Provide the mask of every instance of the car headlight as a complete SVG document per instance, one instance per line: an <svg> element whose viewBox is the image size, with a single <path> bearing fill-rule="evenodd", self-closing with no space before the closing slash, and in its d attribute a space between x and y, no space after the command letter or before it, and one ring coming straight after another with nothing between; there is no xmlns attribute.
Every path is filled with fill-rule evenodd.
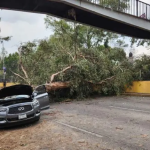
<svg viewBox="0 0 150 150"><path fill-rule="evenodd" d="M38 107L39 105L39 103L36 99L33 103L34 108L35 107Z"/></svg>
<svg viewBox="0 0 150 150"><path fill-rule="evenodd" d="M6 112L7 110L7 108L0 108L0 112Z"/></svg>

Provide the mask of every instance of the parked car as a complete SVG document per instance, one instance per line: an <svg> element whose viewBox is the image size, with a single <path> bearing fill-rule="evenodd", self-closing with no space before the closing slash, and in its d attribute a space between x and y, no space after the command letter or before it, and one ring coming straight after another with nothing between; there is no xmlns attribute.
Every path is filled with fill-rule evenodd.
<svg viewBox="0 0 150 150"><path fill-rule="evenodd" d="M41 110L48 109L50 105L49 106L50 100L48 93L47 94L45 85L41 85L37 87L36 87L33 93L34 97L37 97L35 98L39 101L40 105L40 108Z"/></svg>
<svg viewBox="0 0 150 150"><path fill-rule="evenodd" d="M3 127L5 127L17 125L24 124L31 122L38 121L40 118L40 111L44 109L49 108L49 99L48 95L44 86L42 86L38 89L35 89L34 93L33 90L31 86L27 85L15 85L13 86L7 87L0 90L0 128Z"/></svg>

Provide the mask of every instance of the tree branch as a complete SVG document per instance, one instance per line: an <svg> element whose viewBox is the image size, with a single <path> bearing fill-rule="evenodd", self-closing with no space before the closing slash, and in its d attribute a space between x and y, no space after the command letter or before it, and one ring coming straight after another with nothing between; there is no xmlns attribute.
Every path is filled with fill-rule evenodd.
<svg viewBox="0 0 150 150"><path fill-rule="evenodd" d="M30 85L30 82L26 81L28 80L26 79L20 75L10 70L12 73L22 79Z"/></svg>
<svg viewBox="0 0 150 150"><path fill-rule="evenodd" d="M21 68L26 78L28 78L28 76L26 70L25 71L24 67L22 63L22 59L20 62Z"/></svg>
<svg viewBox="0 0 150 150"><path fill-rule="evenodd" d="M101 85L109 81L114 79L116 77L114 76L107 78L101 81L102 82L94 83L90 81L86 81L89 83L97 85Z"/></svg>
<svg viewBox="0 0 150 150"><path fill-rule="evenodd" d="M114 76L107 78L96 84L100 85L114 79L116 77Z"/></svg>
<svg viewBox="0 0 150 150"><path fill-rule="evenodd" d="M68 53L66 54L70 54L68 55L72 58L73 62L75 59L71 54L72 53L70 53L64 49L64 47L59 43L61 47L63 50L63 52ZM61 51L61 50L60 49L60 51Z"/></svg>
<svg viewBox="0 0 150 150"><path fill-rule="evenodd" d="M54 74L53 73L50 79L50 83L52 83L55 77L56 76L62 73L63 73L68 70L72 68L72 66L70 66L66 68L61 71L58 72Z"/></svg>
<svg viewBox="0 0 150 150"><path fill-rule="evenodd" d="M27 73L25 69L24 68L22 61L21 51L22 47L20 47L18 48L19 54L19 59L21 68L24 74L27 79L29 78Z"/></svg>

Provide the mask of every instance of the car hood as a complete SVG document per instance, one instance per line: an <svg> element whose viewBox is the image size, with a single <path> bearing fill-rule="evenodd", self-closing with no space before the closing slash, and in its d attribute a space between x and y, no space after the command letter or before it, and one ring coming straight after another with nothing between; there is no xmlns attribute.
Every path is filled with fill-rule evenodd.
<svg viewBox="0 0 150 150"><path fill-rule="evenodd" d="M33 89L31 86L27 85L16 85L8 87L7 87L0 90L0 99L10 96L17 95L32 95Z"/></svg>

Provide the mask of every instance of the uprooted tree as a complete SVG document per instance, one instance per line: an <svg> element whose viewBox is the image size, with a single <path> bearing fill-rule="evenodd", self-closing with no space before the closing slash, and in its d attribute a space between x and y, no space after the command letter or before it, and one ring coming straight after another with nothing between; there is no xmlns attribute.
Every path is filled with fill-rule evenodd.
<svg viewBox="0 0 150 150"><path fill-rule="evenodd" d="M34 42L29 42L25 44L20 46L18 53L18 64L19 68L17 72L11 71L18 78L18 82L22 82L31 85L37 85L42 84L47 82L47 90L52 93L60 89L69 89L69 96L73 96L84 97L94 93L113 94L119 94L124 90L125 86L131 83L133 79L132 76L131 66L127 59L123 49L119 48L110 48L109 43L118 41L120 47L126 46L124 42L118 39L118 35L112 33L97 29L91 27L56 19L47 16L45 20L46 26L53 29L54 33L49 39L42 40Z"/></svg>
<svg viewBox="0 0 150 150"><path fill-rule="evenodd" d="M73 23L69 23L62 20L54 19L47 16L45 22L47 26L53 29L54 35L50 37L49 41L52 45L53 51L55 58L52 63L54 67L54 73L50 78L50 84L53 80L54 82L58 81L70 83L71 88L71 92L83 97L95 91L100 92L107 94L117 94L121 93L124 89L125 84L131 83L132 79L132 75L131 70L127 69L131 66L130 65L127 60L123 49L117 48L112 48L109 46L109 42L118 41L118 35L112 33L97 29L91 27ZM120 46L125 44L120 40Z"/></svg>
<svg viewBox="0 0 150 150"><path fill-rule="evenodd" d="M130 85L135 78L138 78L133 75L134 64L133 66L127 59L123 47L126 47L127 45L122 37L112 33L75 23L67 22L63 20L60 20L53 18L47 16L45 19L46 27L53 29L53 33L49 39L40 40L38 41L28 42L20 46L16 55L17 59L17 63L13 63L15 67L14 69L10 67L9 69L13 76L15 74L16 79L19 83L23 83L35 86L46 83L46 86L49 93L59 96L59 93L56 92L61 89L67 89L68 96L71 97L77 96L78 97L84 97L88 96L93 93L110 94L119 94L124 91L126 86ZM115 43L116 47L112 48L110 43ZM9 59L13 58L9 55Z"/></svg>

